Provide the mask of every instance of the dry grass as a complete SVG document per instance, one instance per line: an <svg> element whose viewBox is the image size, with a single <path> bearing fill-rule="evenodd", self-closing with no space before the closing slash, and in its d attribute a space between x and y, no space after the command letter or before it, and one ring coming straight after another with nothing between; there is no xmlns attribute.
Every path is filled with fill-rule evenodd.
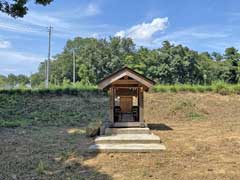
<svg viewBox="0 0 240 180"><path fill-rule="evenodd" d="M240 96L235 95L225 96L209 93L200 94L196 93L166 93L162 94L159 93L155 94L146 94L145 99L145 120L150 124L154 133L160 136L167 149L166 151L158 153L140 153L130 154L126 153L90 154L82 150L92 143L92 139L84 137L84 129L61 127L36 127L30 128L0 129L0 179L105 179L133 180L158 179L202 179L206 180L215 179L227 179L236 180L240 179Z"/></svg>
<svg viewBox="0 0 240 180"><path fill-rule="evenodd" d="M0 179L23 179L21 180L39 179L103 179L101 180L109 179L109 175L100 172L94 167L84 165L84 161L90 158L94 158L96 154L88 154L85 150L93 140L85 137L84 133L84 129L80 128L78 129L55 127L35 127L30 129L25 129L21 128L11 129L4 128L0 129Z"/></svg>

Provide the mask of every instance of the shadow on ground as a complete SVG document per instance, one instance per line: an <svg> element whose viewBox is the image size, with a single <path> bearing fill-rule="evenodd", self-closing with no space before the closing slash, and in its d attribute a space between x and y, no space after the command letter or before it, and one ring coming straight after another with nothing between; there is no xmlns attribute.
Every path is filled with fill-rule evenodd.
<svg viewBox="0 0 240 180"><path fill-rule="evenodd" d="M165 124L161 123L157 124L153 124L149 123L150 124L147 124L150 129L150 130L154 130L165 131L174 130L172 128Z"/></svg>
<svg viewBox="0 0 240 180"><path fill-rule="evenodd" d="M28 180L32 179L57 180L67 179L82 180L112 180L111 176L103 172L100 172L95 166L88 165L84 162L96 157L98 153L88 153L87 147L92 143L93 139L89 138L86 138L83 128L46 127L35 127L33 128L14 128L16 129L4 128L0 129L0 179L21 179Z"/></svg>

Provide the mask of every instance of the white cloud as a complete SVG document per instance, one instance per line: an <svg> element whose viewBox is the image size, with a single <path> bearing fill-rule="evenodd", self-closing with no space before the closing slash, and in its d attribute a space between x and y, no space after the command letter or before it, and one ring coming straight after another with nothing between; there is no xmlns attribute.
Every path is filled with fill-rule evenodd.
<svg viewBox="0 0 240 180"><path fill-rule="evenodd" d="M126 36L126 32L122 30L122 31L117 32L115 35L116 36L122 37L122 38Z"/></svg>
<svg viewBox="0 0 240 180"><path fill-rule="evenodd" d="M32 28L21 25L21 24L9 22L0 22L0 29L14 32L25 33L31 33L29 32L33 33L38 32Z"/></svg>
<svg viewBox="0 0 240 180"><path fill-rule="evenodd" d="M38 26L39 27L36 27L37 19L35 24L30 23L32 22L28 22L25 20L19 19L15 19L10 17L6 15L0 14L0 30L10 31L13 32L22 33L26 33L39 34L37 35L43 34L43 29Z"/></svg>
<svg viewBox="0 0 240 180"><path fill-rule="evenodd" d="M163 18L156 18L151 21L153 22L147 23L144 22L144 23L133 26L130 28L126 30L122 30L116 33L115 36L126 37L130 37L135 40L138 41L147 41L151 40L151 39L155 33L160 32L167 28L168 24L168 18L166 17Z"/></svg>
<svg viewBox="0 0 240 180"><path fill-rule="evenodd" d="M2 74L6 75L10 73L14 73L19 74L19 73L30 74L30 72L35 71L36 71L38 66L40 62L44 60L45 59L41 56L37 54L22 52L11 50L0 50L0 74Z"/></svg>
<svg viewBox="0 0 240 180"><path fill-rule="evenodd" d="M194 45L199 46L199 47L203 45L206 47L208 46L207 44L211 42L217 42L226 41L226 38L228 38L232 35L225 29L222 29L218 27L212 26L196 26L198 27L184 28L186 29L177 30L173 32L170 32L162 36L156 37L156 38L152 40L151 44L149 44L149 47L155 48L156 47L160 47L163 41L167 40L171 42L178 42L173 44L183 44L187 46L194 47Z"/></svg>
<svg viewBox="0 0 240 180"><path fill-rule="evenodd" d="M53 26L53 36L65 39L70 38L79 34L80 32L82 36L89 34L89 31L93 32L96 28L100 29L107 29L109 25L103 24L95 24L83 23L79 23L79 19L75 17L80 18L92 16L101 12L97 4L89 3L91 4L74 9L70 12L66 10L63 11L49 12L44 13L35 11L29 11L27 15L23 18L15 19L11 17L4 14L0 14L0 30L8 31L13 32L24 34L42 36L47 36L47 28L49 25Z"/></svg>
<svg viewBox="0 0 240 180"><path fill-rule="evenodd" d="M12 50L4 50L0 51L0 61L4 61L13 60L13 62L41 62L43 59L44 58L40 56L35 54L30 53L20 52Z"/></svg>
<svg viewBox="0 0 240 180"><path fill-rule="evenodd" d="M229 36L229 34L225 32L216 31L216 29L212 29L209 27L194 27L192 28L188 28L170 33L166 35L161 37L163 39L174 39L183 37L186 38L206 39L213 38L225 38Z"/></svg>
<svg viewBox="0 0 240 180"><path fill-rule="evenodd" d="M98 33L94 33L89 36L95 38L100 38L102 36Z"/></svg>
<svg viewBox="0 0 240 180"><path fill-rule="evenodd" d="M12 74L17 73L17 69L13 68L1 68L3 69L0 68L2 74L0 75L7 75L12 73L14 73Z"/></svg>
<svg viewBox="0 0 240 180"><path fill-rule="evenodd" d="M99 6L98 5L94 3L89 3L91 4L88 4L85 10L86 16L93 16L99 14L101 12Z"/></svg>
<svg viewBox="0 0 240 180"><path fill-rule="evenodd" d="M10 41L2 40L0 40L0 49L4 49L12 47L11 46L11 45Z"/></svg>
<svg viewBox="0 0 240 180"><path fill-rule="evenodd" d="M50 15L49 13L45 13L45 14L34 11L29 11L27 15L23 18L21 18L15 19L9 16L2 14L0 14L0 19L4 20L0 22L0 26L3 30L5 28L9 30L22 32L26 31L31 32L39 32L51 25L59 29L65 29L70 27L71 25L64 20L65 19L58 17L53 16L55 15Z"/></svg>
<svg viewBox="0 0 240 180"><path fill-rule="evenodd" d="M44 28L49 26L50 25L56 26L59 27L69 27L70 24L65 21L63 17L59 17L50 12L42 13L35 11L28 11L27 15L22 18L19 18L15 19L5 14L0 14L0 19L4 22L1 22L1 24L5 24L26 25L24 26L29 25L34 26L36 29L36 26L44 27Z"/></svg>
<svg viewBox="0 0 240 180"><path fill-rule="evenodd" d="M69 23L64 17L59 16L59 17L53 14L47 13L45 14L33 11L29 11L27 15L24 18L20 19L22 18L15 19L6 15L2 14L0 14L0 30L24 34L37 36L48 36L47 29L49 25L53 26L53 36L65 39L71 37L80 31L75 30L75 27L73 23Z"/></svg>
<svg viewBox="0 0 240 180"><path fill-rule="evenodd" d="M44 14L37 12L33 11L29 11L27 15L22 19L20 19L20 21L25 22L29 24L35 25L37 26L48 27L50 25L60 28L68 28L70 25L62 19L49 14L50 13Z"/></svg>

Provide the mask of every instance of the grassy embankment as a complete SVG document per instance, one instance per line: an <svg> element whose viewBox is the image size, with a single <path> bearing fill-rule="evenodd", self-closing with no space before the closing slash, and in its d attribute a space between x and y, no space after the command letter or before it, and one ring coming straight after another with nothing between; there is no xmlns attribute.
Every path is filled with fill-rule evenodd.
<svg viewBox="0 0 240 180"><path fill-rule="evenodd" d="M47 89L22 89L0 90L0 127L15 127L20 126L43 125L41 126L51 125L58 126L65 125L69 126L80 125L84 126L90 122L102 120L107 111L108 102L107 98L107 94L97 89L97 86L76 86L78 87L69 86L67 87L54 87ZM221 83L217 83L209 86L191 85L155 85L151 93L170 93L185 92L198 93L196 92L205 93L217 93L223 95L240 94L240 85L232 85ZM179 101L176 109L187 109L186 116L195 119L202 119L205 115L194 109L195 106L190 102L181 102ZM174 113L174 108L171 112Z"/></svg>
<svg viewBox="0 0 240 180"><path fill-rule="evenodd" d="M101 120L104 116L108 105L106 95L107 94L100 91L93 87L88 87L84 88L62 88L46 89L30 90L26 89L0 90L0 127L6 127L29 126L35 125L40 126L59 126L63 125L68 126L84 126L89 123L95 121Z"/></svg>

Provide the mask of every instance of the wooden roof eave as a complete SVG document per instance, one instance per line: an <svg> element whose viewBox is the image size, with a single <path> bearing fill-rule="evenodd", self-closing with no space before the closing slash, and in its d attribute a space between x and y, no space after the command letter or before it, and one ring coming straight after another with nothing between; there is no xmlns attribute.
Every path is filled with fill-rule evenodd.
<svg viewBox="0 0 240 180"><path fill-rule="evenodd" d="M128 68L124 68L121 70L116 72L100 81L98 85L99 88L104 90L105 89L109 89L110 86L115 82L121 78L125 76L128 76L132 78L137 81L145 87L144 89L148 90L151 87L155 84L155 82L146 78L142 75Z"/></svg>
<svg viewBox="0 0 240 180"><path fill-rule="evenodd" d="M148 91L150 89L148 87L142 84L140 85L135 86L137 85L131 85L127 84L126 86L122 85L111 84L106 87L102 89L106 91L108 90L112 87L117 88L138 88L142 87L144 91Z"/></svg>

